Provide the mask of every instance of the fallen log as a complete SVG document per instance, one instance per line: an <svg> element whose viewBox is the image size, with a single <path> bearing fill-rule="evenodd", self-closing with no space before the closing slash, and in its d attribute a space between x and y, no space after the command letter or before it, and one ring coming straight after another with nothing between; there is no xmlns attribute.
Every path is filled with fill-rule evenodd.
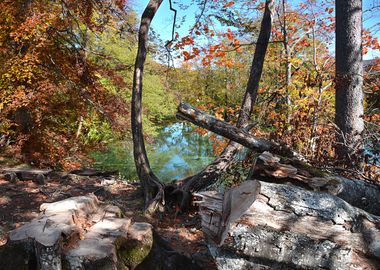
<svg viewBox="0 0 380 270"><path fill-rule="evenodd" d="M293 158L306 162L306 160L303 156L286 146L264 139L255 137L246 130L237 128L237 127L222 121L206 113L199 109L194 107L189 104L181 102L178 108L176 115L177 117L192 123L238 143L250 149L260 152L269 151L286 157Z"/></svg>
<svg viewBox="0 0 380 270"><path fill-rule="evenodd" d="M0 171L9 182L14 183L18 181L19 180L31 180L35 181L39 184L44 184L46 179L54 172L51 170L46 170L30 168L2 168Z"/></svg>
<svg viewBox="0 0 380 270"><path fill-rule="evenodd" d="M237 269L380 269L380 217L368 213L349 204L343 200L329 193L308 191L299 187L272 183L260 182L261 187L255 201L245 210L238 207L231 211L245 212L237 214L242 216L232 224L233 228L229 230L229 235L224 242L220 235L220 230L225 224L226 215L225 200L232 200L229 205L237 205L244 195L241 191L245 189L254 197L256 192L250 192L247 188L240 189L240 192L234 192L235 196L230 196L212 191L203 192L198 194L202 199L199 203L202 222L202 229L208 239L208 246L220 269L232 270ZM247 186L254 186L253 183Z"/></svg>
<svg viewBox="0 0 380 270"><path fill-rule="evenodd" d="M73 170L69 172L69 174L73 174L81 176L85 176L94 177L96 176L107 177L118 174L117 173L117 171L103 171L91 168L83 168L81 169Z"/></svg>
<svg viewBox="0 0 380 270"><path fill-rule="evenodd" d="M362 209L369 213L380 216L380 185L361 180L349 179L341 176L331 175L309 166L299 166L286 163L287 161L268 152L264 152L258 157L253 165L250 177L267 182L285 184L297 186L310 190L320 192L327 192L344 200L351 205Z"/></svg>

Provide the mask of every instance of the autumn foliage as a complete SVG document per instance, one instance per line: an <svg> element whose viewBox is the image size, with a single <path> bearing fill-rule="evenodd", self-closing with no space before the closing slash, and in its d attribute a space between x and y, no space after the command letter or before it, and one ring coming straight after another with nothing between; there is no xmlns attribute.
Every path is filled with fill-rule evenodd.
<svg viewBox="0 0 380 270"><path fill-rule="evenodd" d="M41 166L54 164L69 167L78 165L68 157L78 153L84 147L77 135L80 119L88 119L94 114L97 118L109 120L115 129L125 129L127 125L124 120L119 123L119 115L126 114L126 104L121 98L105 90L97 81L96 73L102 70L89 60L87 48L88 35L93 32L100 32L117 15L127 16L124 9L125 1L71 0L33 1L19 0L11 1L5 0L0 3L0 77L0 133L12 146L11 154L20 156L23 160L32 162Z"/></svg>
<svg viewBox="0 0 380 270"><path fill-rule="evenodd" d="M271 42L269 46L257 103L251 121L257 125L252 131L255 135L270 138L276 141L282 141L308 158L318 166L334 167L336 159L334 151L336 128L334 124L334 106L335 92L334 88L335 60L330 48L334 41L335 21L333 1L303 1L298 4L278 5L274 17ZM178 38L175 48L181 51L181 57L189 78L196 72L190 70L189 66L203 74L194 77L198 94L197 99L189 102L199 102L202 107L222 120L230 121L236 117L226 114L228 110L237 108L245 89L245 84L257 35L257 25L259 21L250 19L254 11L261 11L264 3L253 1L213 1L209 6L209 16L203 15L185 37ZM379 93L378 59L365 69L366 115L367 127L364 135L369 152L365 152L367 163L365 169L367 178L379 177L376 157L379 153ZM368 30L363 30L363 54L380 49L378 39ZM226 142L219 138L211 135L215 152L219 154ZM202 81L205 87L203 92L198 85ZM202 134L207 131L197 130ZM216 81L222 79L222 83ZM212 84L210 78L214 79Z"/></svg>

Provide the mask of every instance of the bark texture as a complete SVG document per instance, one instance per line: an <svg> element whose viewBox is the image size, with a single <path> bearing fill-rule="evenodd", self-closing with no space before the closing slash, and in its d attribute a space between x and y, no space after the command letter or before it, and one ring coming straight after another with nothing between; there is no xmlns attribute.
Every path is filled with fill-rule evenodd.
<svg viewBox="0 0 380 270"><path fill-rule="evenodd" d="M237 123L237 127L241 127L245 126L248 122L250 118L257 97L262 71L271 33L272 22L274 9L274 0L266 0L265 4L265 8L258 38L255 49L253 60L251 66L249 78L247 85L246 90L241 107L239 114L239 118Z"/></svg>
<svg viewBox="0 0 380 270"><path fill-rule="evenodd" d="M157 177L151 169L145 148L142 121L142 100L143 76L144 66L147 54L148 44L148 35L151 22L163 0L150 0L142 15L138 39L138 49L135 63L135 67L133 80L132 103L132 111L131 115L134 157L138 176L144 189L145 203L145 209L147 213L153 213L162 203L164 199L164 187Z"/></svg>
<svg viewBox="0 0 380 270"><path fill-rule="evenodd" d="M216 260L219 269L226 269L230 270L239 269L379 269L380 265L380 217L368 213L349 204L343 200L329 193L308 191L299 187L272 183L260 182L261 189L255 200L235 223L224 243L220 246L214 241L217 234L224 221L225 201L225 195L211 191L198 194L203 199L200 205L200 212L202 219L202 228L209 238L208 242L210 250ZM241 200L239 193L235 192L235 201ZM242 211L238 207L235 211Z"/></svg>
<svg viewBox="0 0 380 270"><path fill-rule="evenodd" d="M364 129L363 114L363 93L362 89L363 83L362 39L361 37L362 31L362 0L337 0L336 3L336 96L336 110L335 119L338 130L338 137L337 154L340 162L351 167L359 167L362 157L363 146L362 133Z"/></svg>
<svg viewBox="0 0 380 270"><path fill-rule="evenodd" d="M303 166L299 164L292 164L287 160L281 160L281 158L268 152L263 152L257 159L251 172L250 176L256 179L268 182L291 185L301 187L305 189L317 192L326 192L336 196L342 199L353 206L375 215L380 216L380 201L377 199L380 198L380 185L360 180L350 179L339 176L330 175L318 169L308 166Z"/></svg>

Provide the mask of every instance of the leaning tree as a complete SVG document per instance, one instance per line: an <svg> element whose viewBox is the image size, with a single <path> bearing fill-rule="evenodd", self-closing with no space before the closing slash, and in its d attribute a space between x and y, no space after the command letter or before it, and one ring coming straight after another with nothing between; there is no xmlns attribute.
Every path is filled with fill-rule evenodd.
<svg viewBox="0 0 380 270"><path fill-rule="evenodd" d="M135 164L137 169L138 176L143 186L145 199L145 209L147 213L152 213L165 203L165 187L154 173L150 167L144 143L142 121L142 102L143 78L144 64L146 59L148 42L148 35L151 22L155 15L163 0L150 0L142 15L139 33L138 49L136 59L133 83L132 100L132 128ZM265 8L258 39L251 68L249 79L239 115L237 127L245 127L248 123L256 98L267 48L271 32L273 8L274 0L267 0L265 4ZM223 171L229 167L234 156L241 147L237 142L230 142L219 157L212 163L199 173L184 180L184 185L176 192L181 194L180 198L182 205L186 203L189 196L190 192L202 189L216 181Z"/></svg>
<svg viewBox="0 0 380 270"><path fill-rule="evenodd" d="M132 127L134 158L138 176L144 189L145 205L145 209L147 213L153 213L164 199L164 186L153 172L150 166L145 147L143 134L142 119L142 102L143 76L144 66L147 54L148 42L148 34L152 20L163 0L150 0L142 15L139 31L138 40L138 49L135 64L132 95L132 111L131 115L132 119L131 123Z"/></svg>

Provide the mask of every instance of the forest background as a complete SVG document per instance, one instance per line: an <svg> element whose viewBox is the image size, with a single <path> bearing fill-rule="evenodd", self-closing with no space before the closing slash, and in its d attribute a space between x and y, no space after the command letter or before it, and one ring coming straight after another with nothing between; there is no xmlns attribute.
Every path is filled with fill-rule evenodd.
<svg viewBox="0 0 380 270"><path fill-rule="evenodd" d="M68 170L96 163L104 169L117 169L124 172L125 179L136 179L131 151L130 108L133 68L137 44L138 17L146 1L137 2L115 1L79 1L75 0L57 1L33 1L17 0L0 3L0 128L1 163L6 164L25 162L37 166ZM147 140L152 143L162 127L175 121L176 107L180 101L186 101L230 123L235 123L248 77L249 68L257 37L263 4L259 1L189 1L171 3L178 12L175 22L167 0L154 21L154 33L150 41L149 58L145 69L143 101L144 107L144 129ZM267 54L256 107L251 120L255 125L252 131L254 135L284 142L305 156L317 166L333 167L335 163L335 136L337 131L334 121L334 76L335 72L333 47L335 22L333 2L304 0L290 3L278 1L271 41ZM364 1L363 55L371 61L365 62L365 124L366 164L362 175L367 178L379 178L380 77L379 40L379 23L380 4L375 1ZM227 142L223 139L197 127L195 131L211 140L215 154L219 154Z"/></svg>

